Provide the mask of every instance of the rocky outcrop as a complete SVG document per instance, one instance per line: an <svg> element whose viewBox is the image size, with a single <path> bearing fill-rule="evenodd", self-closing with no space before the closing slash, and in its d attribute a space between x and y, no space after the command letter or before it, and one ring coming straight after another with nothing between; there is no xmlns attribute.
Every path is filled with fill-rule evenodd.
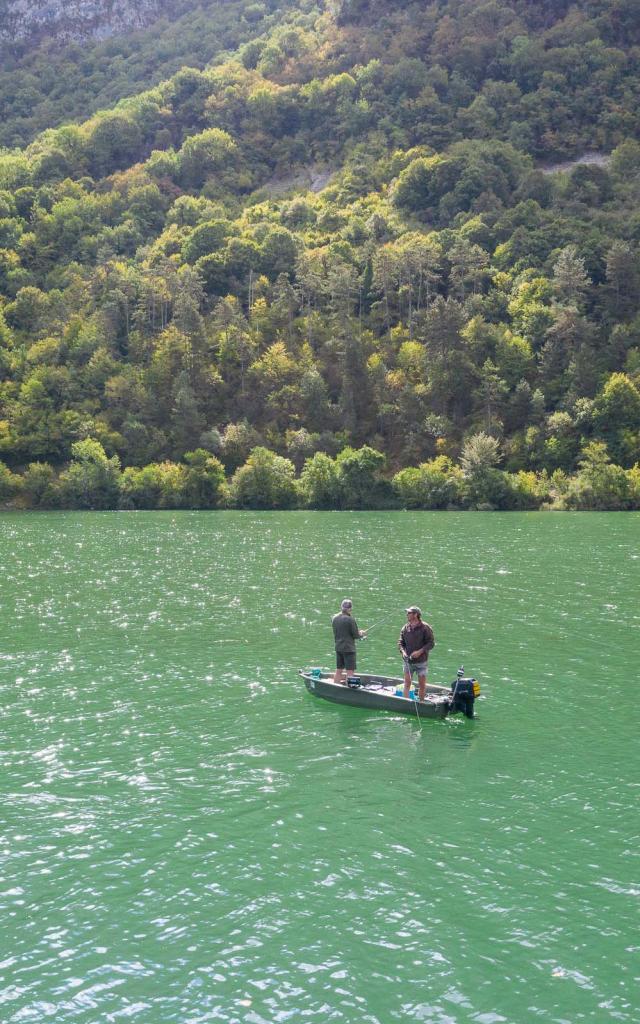
<svg viewBox="0 0 640 1024"><path fill-rule="evenodd" d="M574 159L560 163L541 165L540 170L545 174L566 173L581 165L593 165L603 167L609 166L612 158L608 155L596 152L587 152L582 155Z"/></svg>
<svg viewBox="0 0 640 1024"><path fill-rule="evenodd" d="M317 193L324 189L333 175L334 171L314 165L297 169L291 174L281 176L277 175L267 181L262 187L263 191L270 196L274 197L283 196L292 191L299 190Z"/></svg>
<svg viewBox="0 0 640 1024"><path fill-rule="evenodd" d="M54 38L62 43L90 38L100 39L129 30L145 27L162 13L174 11L178 4L169 0L46 0L40 3L29 0L0 0L0 47L4 48L30 41Z"/></svg>

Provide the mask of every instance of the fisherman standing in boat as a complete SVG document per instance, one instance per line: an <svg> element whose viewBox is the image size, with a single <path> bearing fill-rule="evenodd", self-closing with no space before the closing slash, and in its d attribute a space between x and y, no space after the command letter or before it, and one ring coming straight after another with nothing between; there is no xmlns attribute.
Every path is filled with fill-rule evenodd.
<svg viewBox="0 0 640 1024"><path fill-rule="evenodd" d="M426 695L427 673L427 664L429 651L436 645L433 630L429 624L422 621L422 614L420 608L416 606L410 606L406 611L408 621L401 629L398 645L403 658L404 680L404 698L409 697L413 672L418 674L419 701L424 701Z"/></svg>
<svg viewBox="0 0 640 1024"><path fill-rule="evenodd" d="M332 617L332 626L334 635L336 655L336 670L334 676L334 683L341 683L348 686L348 680L354 675L356 668L356 648L355 641L366 636L366 632L359 629L355 620L352 615L352 600L344 599L341 603L341 611Z"/></svg>

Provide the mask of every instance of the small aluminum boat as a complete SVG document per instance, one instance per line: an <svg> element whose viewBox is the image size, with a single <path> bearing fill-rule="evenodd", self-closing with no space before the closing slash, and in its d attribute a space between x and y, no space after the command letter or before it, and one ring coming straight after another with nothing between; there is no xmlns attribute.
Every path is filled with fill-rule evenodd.
<svg viewBox="0 0 640 1024"><path fill-rule="evenodd" d="M420 701L416 698L403 696L403 680L392 677L360 673L346 685L333 683L333 672L319 668L306 668L299 671L310 694L332 702L372 710L381 710L407 714L421 718L442 719L453 713L461 712L470 718L474 717L473 704L480 690L477 680L470 678L463 678L461 669L456 680L449 686L427 684L425 701Z"/></svg>

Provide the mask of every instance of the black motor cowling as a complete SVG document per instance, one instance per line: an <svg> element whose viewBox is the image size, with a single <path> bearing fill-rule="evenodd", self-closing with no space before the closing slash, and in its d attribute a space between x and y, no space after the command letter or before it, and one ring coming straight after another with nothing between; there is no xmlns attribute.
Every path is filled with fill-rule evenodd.
<svg viewBox="0 0 640 1024"><path fill-rule="evenodd" d="M462 712L467 718L474 718L474 705L476 697L479 692L479 687L477 681L473 678L462 678L458 677L452 685L451 713Z"/></svg>

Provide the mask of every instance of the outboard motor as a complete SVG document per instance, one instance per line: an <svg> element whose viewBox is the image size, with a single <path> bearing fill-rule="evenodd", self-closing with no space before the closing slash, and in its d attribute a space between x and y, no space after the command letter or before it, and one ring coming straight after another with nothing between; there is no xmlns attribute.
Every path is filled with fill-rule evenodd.
<svg viewBox="0 0 640 1024"><path fill-rule="evenodd" d="M480 687L477 681L472 677L465 677L463 665L457 672L457 677L451 687L452 691L451 704L451 713L462 712L467 718L474 718L474 703L476 698L480 693Z"/></svg>

